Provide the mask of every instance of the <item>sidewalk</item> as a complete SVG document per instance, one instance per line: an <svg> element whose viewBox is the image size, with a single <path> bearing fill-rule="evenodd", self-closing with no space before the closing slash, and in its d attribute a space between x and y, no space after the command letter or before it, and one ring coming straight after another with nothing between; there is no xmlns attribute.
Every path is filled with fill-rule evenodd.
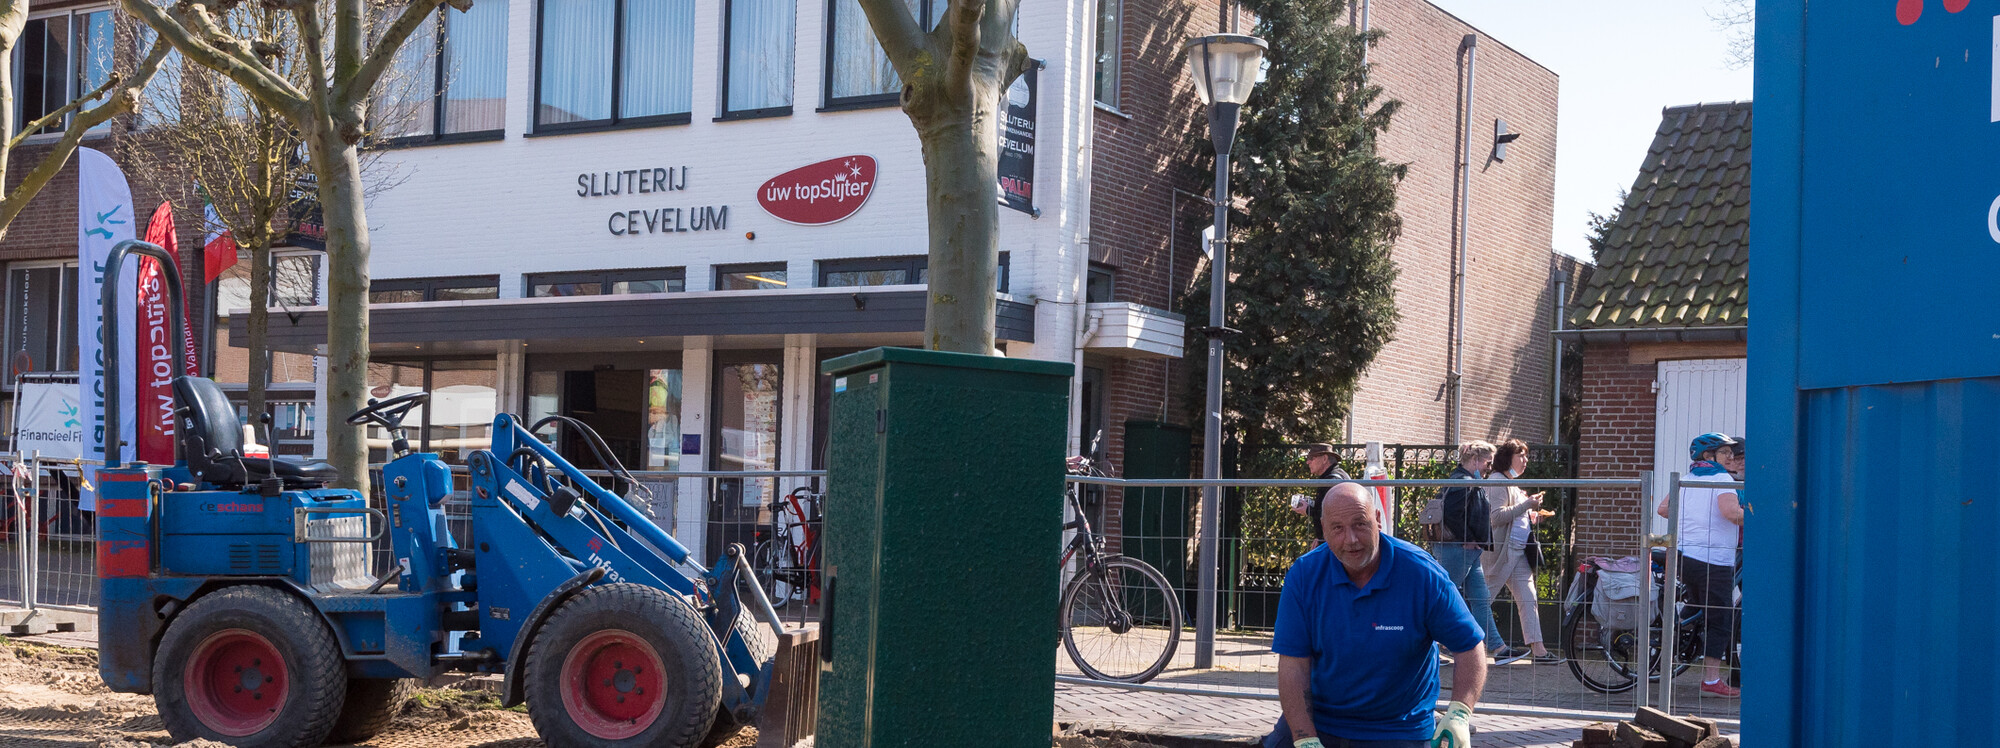
<svg viewBox="0 0 2000 748"><path fill-rule="evenodd" d="M1137 732L1153 732L1241 741L1246 747L1271 730L1281 710L1276 701L1236 699L1129 691L1118 689L1056 684L1056 715L1059 723L1132 729ZM1581 737L1581 728L1593 721L1535 717L1475 715L1473 722L1475 729L1474 748L1566 748Z"/></svg>

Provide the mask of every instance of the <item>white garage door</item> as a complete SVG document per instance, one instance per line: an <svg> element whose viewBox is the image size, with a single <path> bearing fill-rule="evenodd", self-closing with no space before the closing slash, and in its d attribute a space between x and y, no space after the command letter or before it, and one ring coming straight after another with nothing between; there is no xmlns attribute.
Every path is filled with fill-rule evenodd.
<svg viewBox="0 0 2000 748"><path fill-rule="evenodd" d="M1669 472L1686 472L1689 466L1688 446L1694 437L1706 432L1719 432L1734 436L1744 436L1746 401L1746 359L1734 358L1659 362L1657 377L1659 388L1656 399L1656 437L1654 453L1655 497L1666 491ZM1657 531L1665 532L1665 520L1654 516Z"/></svg>

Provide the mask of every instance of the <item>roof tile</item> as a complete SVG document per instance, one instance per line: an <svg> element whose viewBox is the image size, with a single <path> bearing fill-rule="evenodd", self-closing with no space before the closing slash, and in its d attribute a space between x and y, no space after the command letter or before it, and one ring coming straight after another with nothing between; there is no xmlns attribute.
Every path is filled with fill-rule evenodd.
<svg viewBox="0 0 2000 748"><path fill-rule="evenodd" d="M1607 242L1570 318L1579 328L1732 326L1746 324L1751 118L1750 102L1727 102L1668 108L1615 223L1606 230Z"/></svg>

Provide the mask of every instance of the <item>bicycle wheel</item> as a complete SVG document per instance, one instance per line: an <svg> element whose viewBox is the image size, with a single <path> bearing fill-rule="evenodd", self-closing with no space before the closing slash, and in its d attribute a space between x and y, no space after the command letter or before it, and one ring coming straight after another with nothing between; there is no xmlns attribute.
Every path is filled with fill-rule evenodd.
<svg viewBox="0 0 2000 748"><path fill-rule="evenodd" d="M1599 693L1610 694L1621 693L1635 688L1638 635L1633 631L1602 628L1590 613L1587 597L1566 614L1562 628L1564 658L1573 674L1586 688Z"/></svg>
<svg viewBox="0 0 2000 748"><path fill-rule="evenodd" d="M783 608L789 603L794 593L791 570L780 568L780 554L786 552L779 543L769 540L758 542L752 554L753 568L767 597L774 608Z"/></svg>
<svg viewBox="0 0 2000 748"><path fill-rule="evenodd" d="M1084 674L1094 679L1143 684L1168 666L1178 645L1182 619L1178 595L1159 571L1139 560L1114 555L1105 557L1100 565L1074 577L1061 597L1061 640L1072 661Z"/></svg>

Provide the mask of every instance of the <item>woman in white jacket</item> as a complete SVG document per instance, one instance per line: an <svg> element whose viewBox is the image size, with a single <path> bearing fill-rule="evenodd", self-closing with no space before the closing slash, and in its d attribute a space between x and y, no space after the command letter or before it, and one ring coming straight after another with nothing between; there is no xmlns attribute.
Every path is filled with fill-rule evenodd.
<svg viewBox="0 0 2000 748"><path fill-rule="evenodd" d="M1488 588L1497 592L1503 584L1513 593L1525 641L1537 663L1554 663L1560 661L1545 648L1540 624L1534 565L1528 560L1529 548L1534 544L1533 527L1554 512L1542 510L1543 497L1542 493L1526 494L1520 487L1508 487L1503 497L1496 491L1488 490L1495 499L1490 516L1494 549L1482 553L1482 564ZM1515 438L1498 447L1493 464L1494 477L1517 478L1524 474L1529 462L1527 444Z"/></svg>

